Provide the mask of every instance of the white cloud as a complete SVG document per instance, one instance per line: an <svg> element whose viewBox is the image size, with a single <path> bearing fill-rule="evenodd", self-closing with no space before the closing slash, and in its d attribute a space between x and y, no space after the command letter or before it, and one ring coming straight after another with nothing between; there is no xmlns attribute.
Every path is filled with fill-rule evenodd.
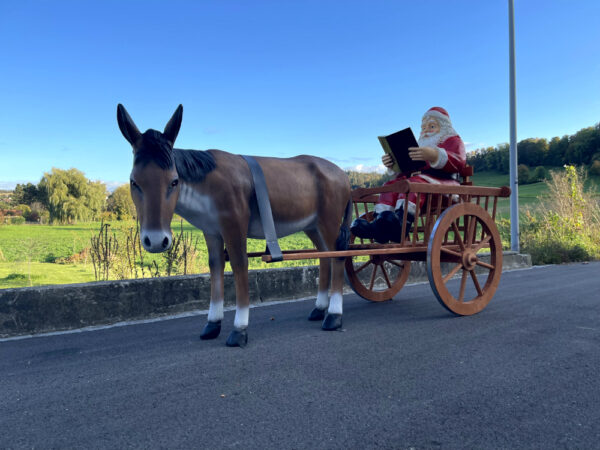
<svg viewBox="0 0 600 450"><path fill-rule="evenodd" d="M383 164L375 165L371 165L357 164L357 165L350 167L345 167L345 170L360 172L367 173L377 172L378 173L385 173L387 169L386 168Z"/></svg>

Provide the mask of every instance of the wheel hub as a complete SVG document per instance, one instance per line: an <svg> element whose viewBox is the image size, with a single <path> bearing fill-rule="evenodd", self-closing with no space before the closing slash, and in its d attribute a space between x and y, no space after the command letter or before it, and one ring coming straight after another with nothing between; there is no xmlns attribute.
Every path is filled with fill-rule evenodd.
<svg viewBox="0 0 600 450"><path fill-rule="evenodd" d="M462 256L462 262L463 266L465 269L470 271L474 269L478 260L478 259L475 253L471 251L465 251Z"/></svg>

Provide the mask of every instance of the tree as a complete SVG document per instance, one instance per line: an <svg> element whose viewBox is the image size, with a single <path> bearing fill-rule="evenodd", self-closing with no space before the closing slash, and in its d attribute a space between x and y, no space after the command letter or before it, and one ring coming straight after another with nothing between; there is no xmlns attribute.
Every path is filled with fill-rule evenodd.
<svg viewBox="0 0 600 450"><path fill-rule="evenodd" d="M518 143L518 155L519 163L521 163L531 167L543 165L545 162L548 151L548 144L547 139L531 138L523 140Z"/></svg>
<svg viewBox="0 0 600 450"><path fill-rule="evenodd" d="M114 213L118 221L119 220L128 220L135 217L135 206L132 200L129 185L125 184L118 187L107 199L107 211Z"/></svg>
<svg viewBox="0 0 600 450"><path fill-rule="evenodd" d="M106 186L99 182L92 182L86 179L83 173L76 169L65 170L53 168L51 172L45 174L38 186L40 191L43 195L45 205L49 212L50 221L64 223L69 222L98 220L105 204L107 195Z"/></svg>
<svg viewBox="0 0 600 450"><path fill-rule="evenodd" d="M546 170L543 166L539 166L534 169L534 170L530 177L530 182L533 183L543 181L547 179L548 175Z"/></svg>
<svg viewBox="0 0 600 450"><path fill-rule="evenodd" d="M547 158L546 165L553 166L563 166L566 161L566 154L569 144L569 137L565 135L561 138L557 137L552 138L549 144L549 148Z"/></svg>
<svg viewBox="0 0 600 450"><path fill-rule="evenodd" d="M518 167L518 183L521 184L527 184L529 181L530 176L530 172L528 166L524 164L519 164Z"/></svg>
<svg viewBox="0 0 600 450"><path fill-rule="evenodd" d="M30 205L35 202L41 200L41 194L37 186L31 183L25 184L17 184L15 188L14 192L12 196L12 204L15 205Z"/></svg>

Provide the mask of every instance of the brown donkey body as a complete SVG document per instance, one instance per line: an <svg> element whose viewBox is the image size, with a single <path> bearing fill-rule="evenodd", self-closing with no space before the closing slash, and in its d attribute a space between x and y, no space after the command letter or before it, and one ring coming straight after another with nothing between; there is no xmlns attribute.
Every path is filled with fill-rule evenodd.
<svg viewBox="0 0 600 450"><path fill-rule="evenodd" d="M151 252L161 252L170 248L172 241L170 225L174 211L204 232L208 251L211 280L211 297L207 323L201 334L201 339L213 339L219 335L223 316L225 248L234 274L236 293L236 311L233 330L226 341L228 346L244 346L247 342L247 331L249 311L247 237L264 239L251 172L243 157L218 150L199 151L174 149L173 146L181 125L183 107L179 106L162 133L152 129L141 134L123 106L118 104L117 117L119 126L124 136L133 147L134 163L131 175L131 192L141 227L140 238L145 249ZM321 158L303 155L291 158L256 157L265 175L277 237L281 237L303 230L320 251L343 249L347 246L349 234L348 228L351 217L350 186L346 174L337 166ZM320 259L319 285L315 309L309 314L309 320L323 320L322 329L335 330L342 325L343 259ZM331 296L328 295L331 279Z"/></svg>

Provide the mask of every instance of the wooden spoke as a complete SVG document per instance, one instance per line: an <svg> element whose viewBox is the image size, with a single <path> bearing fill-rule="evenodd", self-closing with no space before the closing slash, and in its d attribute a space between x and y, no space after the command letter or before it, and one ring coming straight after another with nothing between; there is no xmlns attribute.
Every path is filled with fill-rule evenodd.
<svg viewBox="0 0 600 450"><path fill-rule="evenodd" d="M495 266L492 265L484 262L478 259L476 263L478 265L482 267L484 267L488 269L493 270L495 269Z"/></svg>
<svg viewBox="0 0 600 450"><path fill-rule="evenodd" d="M443 252L459 258L463 257L462 256L462 254L453 250L443 247L441 249L442 253Z"/></svg>
<svg viewBox="0 0 600 450"><path fill-rule="evenodd" d="M468 272L467 270L463 270L463 274L462 275L460 288L458 301L463 303L465 291L466 285L466 281L468 277Z"/></svg>
<svg viewBox="0 0 600 450"><path fill-rule="evenodd" d="M388 286L388 288L391 288L391 284L389 279L388 276L387 272L384 266L382 264L381 269L382 273L386 282Z"/></svg>
<svg viewBox="0 0 600 450"><path fill-rule="evenodd" d="M396 266L400 268L404 268L404 263L398 263L397 261L393 260L387 260L387 262Z"/></svg>
<svg viewBox="0 0 600 450"><path fill-rule="evenodd" d="M452 224L452 229L454 230L455 238L461 248L462 251L465 251L465 246L461 238L459 229L456 223L456 222L453 221Z"/></svg>
<svg viewBox="0 0 600 450"><path fill-rule="evenodd" d="M469 216L468 231L468 238L467 236L465 240L465 244L468 248L469 247L473 244L475 235L475 231L477 222L477 218L474 216Z"/></svg>
<svg viewBox="0 0 600 450"><path fill-rule="evenodd" d="M459 263L461 264L458 264L443 278L443 282L446 283L463 267L462 263Z"/></svg>
<svg viewBox="0 0 600 450"><path fill-rule="evenodd" d="M372 272L369 289L372 290L373 290L377 270L379 266L378 265L374 265L374 268Z"/></svg>
<svg viewBox="0 0 600 450"><path fill-rule="evenodd" d="M364 269L369 265L372 263L370 259L369 261L368 261L359 267L360 268L355 269L355 273L359 273L360 272Z"/></svg>
<svg viewBox="0 0 600 450"><path fill-rule="evenodd" d="M483 292L481 288L476 274L474 270L473 270L468 273L470 273L477 291L478 295L483 295Z"/></svg>
<svg viewBox="0 0 600 450"><path fill-rule="evenodd" d="M492 237L491 235L487 235L473 249L474 253L476 253L482 248L488 244Z"/></svg>

